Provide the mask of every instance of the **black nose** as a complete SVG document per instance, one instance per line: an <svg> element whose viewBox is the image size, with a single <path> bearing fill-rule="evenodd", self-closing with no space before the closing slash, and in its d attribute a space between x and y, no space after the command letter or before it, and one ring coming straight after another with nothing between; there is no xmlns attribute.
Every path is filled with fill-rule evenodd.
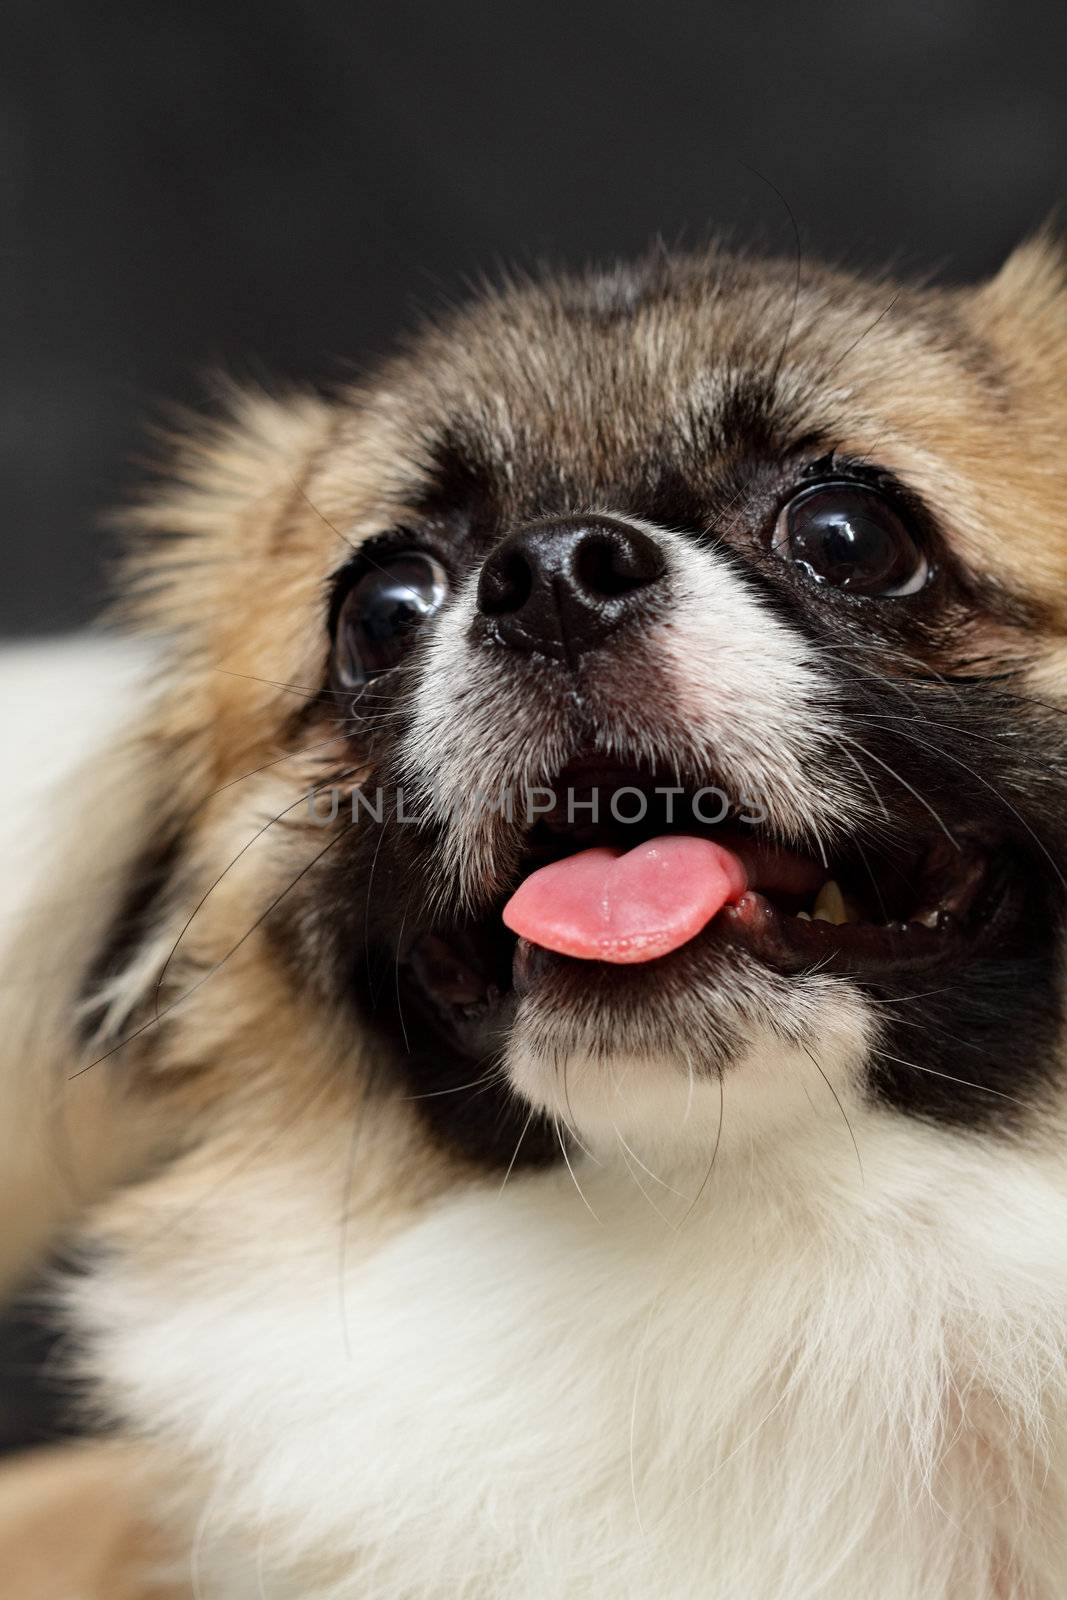
<svg viewBox="0 0 1067 1600"><path fill-rule="evenodd" d="M478 585L478 606L492 637L511 649L542 654L570 662L596 646L625 621L648 612L649 591L662 580L667 565L661 550L652 538L624 521L604 516L592 515L549 519L528 525L503 540L485 561Z"/></svg>

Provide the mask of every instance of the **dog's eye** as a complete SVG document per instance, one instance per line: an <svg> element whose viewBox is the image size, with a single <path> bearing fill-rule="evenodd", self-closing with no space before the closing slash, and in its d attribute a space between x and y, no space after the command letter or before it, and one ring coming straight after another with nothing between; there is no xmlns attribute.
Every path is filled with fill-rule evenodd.
<svg viewBox="0 0 1067 1600"><path fill-rule="evenodd" d="M799 566L808 578L819 584L875 599L913 595L925 585L930 573L929 563L895 506L875 490L853 484L833 483L811 488L794 497L780 513L771 544L777 554Z"/></svg>
<svg viewBox="0 0 1067 1600"><path fill-rule="evenodd" d="M407 649L416 628L437 612L447 595L448 578L441 564L426 552L413 550L397 552L383 559L354 582L341 602L335 625L333 660L335 674L344 687L358 687L396 665Z"/></svg>

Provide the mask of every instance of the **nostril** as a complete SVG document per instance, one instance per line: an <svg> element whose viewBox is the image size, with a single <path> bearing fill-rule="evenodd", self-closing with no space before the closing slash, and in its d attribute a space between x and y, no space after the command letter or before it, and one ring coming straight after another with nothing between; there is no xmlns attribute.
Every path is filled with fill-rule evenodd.
<svg viewBox="0 0 1067 1600"><path fill-rule="evenodd" d="M624 623L650 614L648 605L662 602L645 594L666 575L668 562L656 539L622 520L591 513L579 516L557 517L530 523L504 538L487 556L478 579L477 604L484 625L476 633L480 641L526 653L537 653L573 664L580 654L593 649Z"/></svg>
<svg viewBox="0 0 1067 1600"><path fill-rule="evenodd" d="M651 584L663 575L665 564L662 553L653 541L635 530L618 533L612 530L587 533L574 552L573 569L575 577L583 590L592 597L611 598L623 595Z"/></svg>
<svg viewBox="0 0 1067 1600"><path fill-rule="evenodd" d="M482 572L478 587L478 604L481 611L486 615L501 616L518 612L527 604L534 586L534 575L529 562L519 550L513 548L501 554L501 558L487 563Z"/></svg>

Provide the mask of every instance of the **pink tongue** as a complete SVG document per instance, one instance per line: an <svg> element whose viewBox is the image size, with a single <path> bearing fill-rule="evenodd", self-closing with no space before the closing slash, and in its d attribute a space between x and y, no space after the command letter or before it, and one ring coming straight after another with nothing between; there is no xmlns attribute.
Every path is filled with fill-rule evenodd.
<svg viewBox="0 0 1067 1600"><path fill-rule="evenodd" d="M744 868L737 855L707 839L673 835L651 840L625 853L613 848L592 848L539 869L522 882L505 907L502 920L514 932L541 947L574 957L618 963L637 963L660 957L692 939L728 902L739 899L748 885Z"/></svg>

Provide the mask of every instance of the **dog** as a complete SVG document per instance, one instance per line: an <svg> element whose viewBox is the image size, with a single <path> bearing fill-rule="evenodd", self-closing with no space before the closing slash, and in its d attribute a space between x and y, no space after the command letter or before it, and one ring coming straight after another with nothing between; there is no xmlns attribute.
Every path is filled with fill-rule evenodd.
<svg viewBox="0 0 1067 1600"><path fill-rule="evenodd" d="M126 522L124 686L50 807L32 813L44 874L7 957L4 1191L8 1282L62 1237L80 1264L62 1290L70 1369L87 1383L91 1413L144 1455L120 1494L146 1491L169 1559L143 1578L222 1600L855 1600L1055 1600L1067 1587L1067 1035L1063 930L1067 889L1067 260L1054 238L1038 237L980 287L928 287L714 250L505 285L423 327L369 377L339 394L234 392L216 423L195 422ZM65 709L99 699L74 665Z"/></svg>

